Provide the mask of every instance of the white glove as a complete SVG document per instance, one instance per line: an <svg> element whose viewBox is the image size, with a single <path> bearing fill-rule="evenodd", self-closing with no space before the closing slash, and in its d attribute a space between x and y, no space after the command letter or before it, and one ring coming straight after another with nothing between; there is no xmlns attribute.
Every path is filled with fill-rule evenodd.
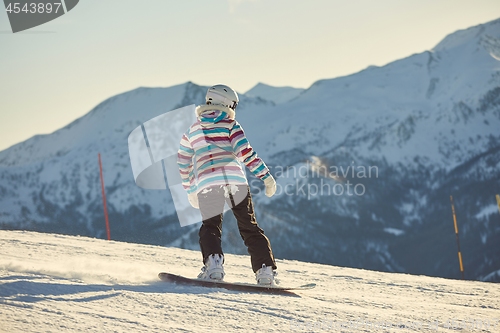
<svg viewBox="0 0 500 333"><path fill-rule="evenodd" d="M199 203L197 193L193 192L193 193L188 194L188 198L189 202L193 208L199 209Z"/></svg>
<svg viewBox="0 0 500 333"><path fill-rule="evenodd" d="M265 193L267 197L271 197L275 194L276 190L276 182L272 175L270 175L264 180L265 188L266 186L266 191Z"/></svg>

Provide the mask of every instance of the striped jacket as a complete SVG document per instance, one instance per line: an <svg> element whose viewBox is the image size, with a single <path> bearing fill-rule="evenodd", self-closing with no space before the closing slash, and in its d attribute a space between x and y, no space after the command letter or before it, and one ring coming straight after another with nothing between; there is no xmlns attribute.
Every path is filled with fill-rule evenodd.
<svg viewBox="0 0 500 333"><path fill-rule="evenodd" d="M264 181L270 175L269 170L265 164L257 155L249 143L240 125L234 118L234 110L218 105L201 105L196 108L197 120L182 137L178 153L177 161L184 189L189 193L197 192L209 186L231 184L248 184L244 171L240 163L244 164L255 176Z"/></svg>

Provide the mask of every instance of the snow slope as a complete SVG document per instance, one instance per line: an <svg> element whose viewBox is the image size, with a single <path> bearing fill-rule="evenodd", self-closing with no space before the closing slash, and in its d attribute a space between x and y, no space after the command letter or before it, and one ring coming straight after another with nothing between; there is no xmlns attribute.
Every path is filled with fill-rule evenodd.
<svg viewBox="0 0 500 333"><path fill-rule="evenodd" d="M393 273L385 273L285 260L278 260L281 284L293 285L309 281L318 284L314 290L299 292L294 296L265 295L176 285L157 281L156 273L165 270L189 276L197 274L200 264L200 254L195 251L101 240L82 237L11 231L0 231L0 332L265 332L416 332L450 332L458 330L462 332L498 332L500 328L500 285L491 283L451 280ZM253 282L248 256L227 255L226 269L228 281Z"/></svg>

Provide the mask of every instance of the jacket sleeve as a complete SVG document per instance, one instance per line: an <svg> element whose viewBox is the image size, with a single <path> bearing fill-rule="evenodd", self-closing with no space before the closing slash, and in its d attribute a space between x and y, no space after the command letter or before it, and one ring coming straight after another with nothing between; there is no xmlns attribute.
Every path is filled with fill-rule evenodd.
<svg viewBox="0 0 500 333"><path fill-rule="evenodd" d="M193 174L193 159L194 151L188 138L186 134L184 134L180 142L177 158L177 162L182 182L183 188L189 193L196 191L194 172Z"/></svg>
<svg viewBox="0 0 500 333"><path fill-rule="evenodd" d="M258 156L251 146L246 137L242 128L239 123L235 120L230 132L230 140L233 150L233 152L239 161L245 165L256 177L262 180L266 179L270 175L268 167L265 164Z"/></svg>

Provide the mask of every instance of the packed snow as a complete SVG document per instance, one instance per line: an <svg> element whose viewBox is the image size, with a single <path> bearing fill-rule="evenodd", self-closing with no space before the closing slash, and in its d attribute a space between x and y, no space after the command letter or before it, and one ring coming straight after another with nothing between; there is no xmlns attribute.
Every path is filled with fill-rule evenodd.
<svg viewBox="0 0 500 333"><path fill-rule="evenodd" d="M500 285L491 283L455 280L353 269L286 260L278 260L280 284L290 286L313 282L317 284L316 289L298 292L290 296L235 292L221 289L178 285L159 281L156 276L161 270L188 276L195 276L200 268L200 252L79 237L16 231L0 231L0 331L5 332L246 332L254 331L263 332L427 332L431 331L496 332L500 331ZM226 254L226 281L253 282L253 275L248 257Z"/></svg>

